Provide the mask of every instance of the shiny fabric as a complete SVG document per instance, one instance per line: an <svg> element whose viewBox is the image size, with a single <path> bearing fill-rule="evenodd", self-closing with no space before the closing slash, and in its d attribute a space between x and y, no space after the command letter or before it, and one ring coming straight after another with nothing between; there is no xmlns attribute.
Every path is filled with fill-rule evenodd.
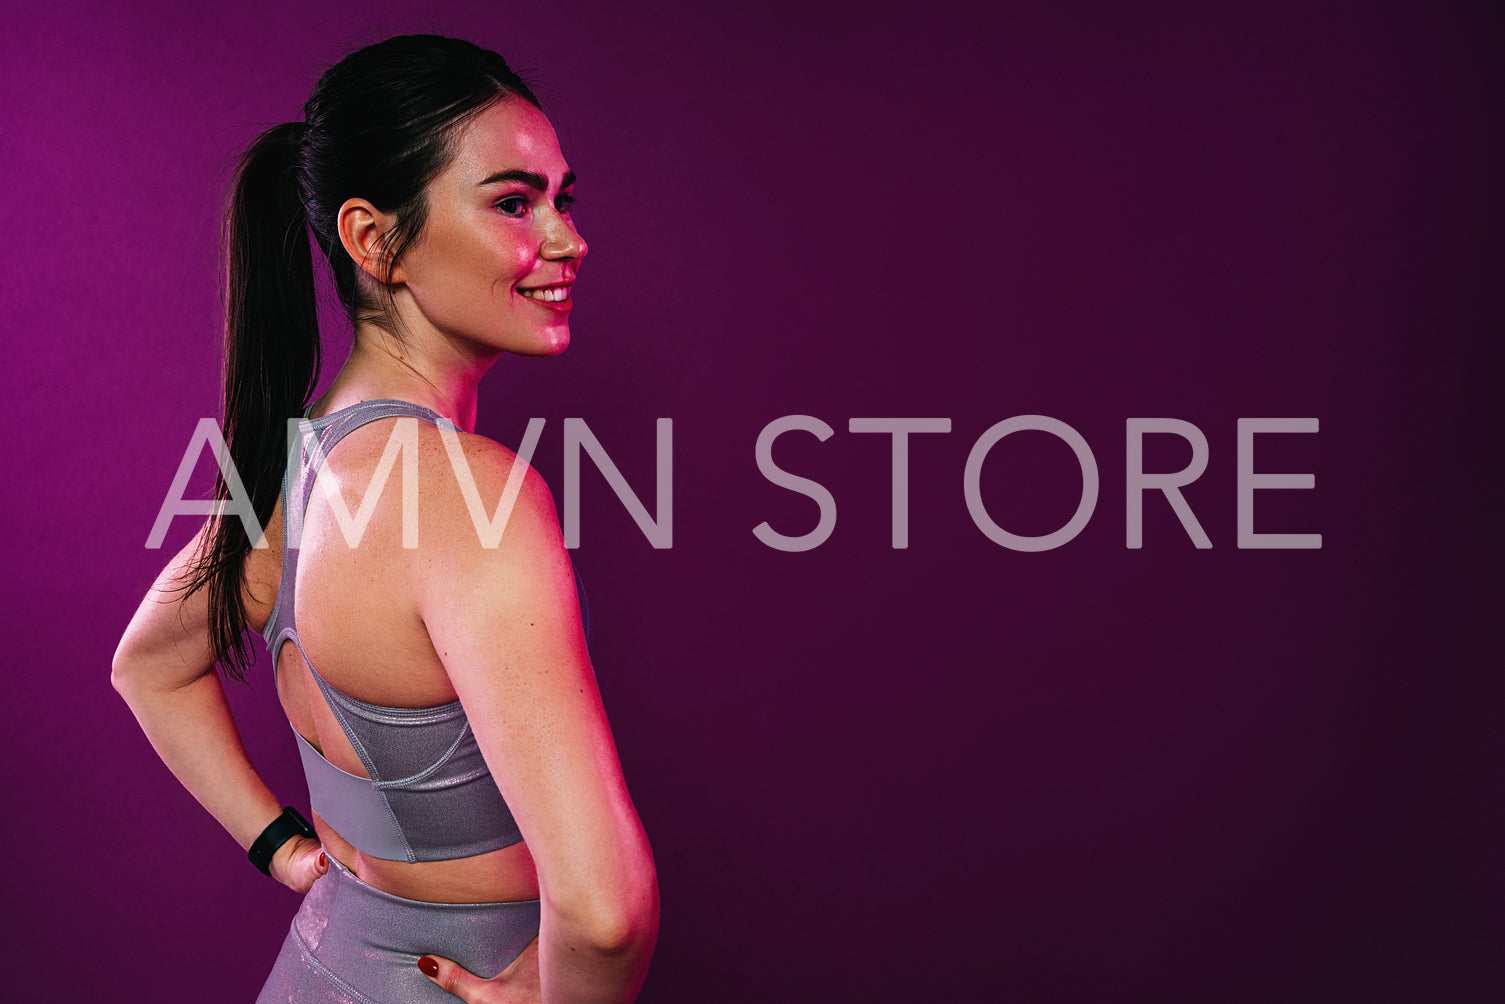
<svg viewBox="0 0 1505 1004"><path fill-rule="evenodd" d="M294 621L301 516L314 488L320 461L349 433L370 422L393 417L414 417L451 430L453 425L430 409L403 401L373 399L299 424L300 434L293 440L282 490L287 540L278 595L263 633L274 661L283 643L290 641L299 649L337 721L370 776L362 779L331 764L300 735L298 739L314 811L367 856L409 862L453 859L480 854L519 842L523 837L485 763L460 702L420 709L389 708L358 700L328 684L306 658ZM591 629L588 601L577 569L574 577L588 647ZM302 508L294 509L294 471Z"/></svg>
<svg viewBox="0 0 1505 1004"><path fill-rule="evenodd" d="M426 903L395 896L367 885L331 856L327 873L314 883L296 914L273 969L255 1004L453 1004L457 1000L422 975L416 967L418 958L431 952L451 959L477 975L489 978L501 973L538 935L541 916L540 900L477 904Z"/></svg>

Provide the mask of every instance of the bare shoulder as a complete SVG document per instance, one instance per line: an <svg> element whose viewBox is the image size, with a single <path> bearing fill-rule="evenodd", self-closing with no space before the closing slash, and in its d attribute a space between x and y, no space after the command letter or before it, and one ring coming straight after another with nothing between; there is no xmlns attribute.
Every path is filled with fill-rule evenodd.
<svg viewBox="0 0 1505 1004"><path fill-rule="evenodd" d="M508 448L484 436L427 427L421 442L421 475L425 507L431 502L439 531L462 529L470 531L470 537L489 549L513 536L512 518L517 518L519 534L537 532L550 526L558 534L558 523L552 491L538 471ZM494 542L476 534L478 519L505 530L500 541ZM447 533L442 539L453 545L464 544ZM507 519L505 529L499 520Z"/></svg>
<svg viewBox="0 0 1505 1004"><path fill-rule="evenodd" d="M516 583L517 588L537 588L543 580L567 577L573 590L573 577L564 545L552 491L539 472L510 449L484 436L427 428L422 439L420 475L424 538L419 547L421 565L428 569L427 579L452 587L460 584L452 576L465 576L495 584L498 579Z"/></svg>
<svg viewBox="0 0 1505 1004"><path fill-rule="evenodd" d="M479 713L488 698L481 694L495 669L510 667L514 684L534 673L560 681L589 677L589 659L584 640L574 576L549 487L537 471L511 451L485 437L436 431L423 448L423 539L416 552L418 613L460 699Z"/></svg>

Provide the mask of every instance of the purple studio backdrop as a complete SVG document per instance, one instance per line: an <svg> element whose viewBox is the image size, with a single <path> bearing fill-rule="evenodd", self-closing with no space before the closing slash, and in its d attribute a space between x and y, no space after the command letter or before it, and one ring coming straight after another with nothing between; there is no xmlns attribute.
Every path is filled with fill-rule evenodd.
<svg viewBox="0 0 1505 1004"><path fill-rule="evenodd" d="M144 545L199 417L217 414L217 211L235 155L265 125L294 118L321 67L356 44L398 31L443 30L494 47L534 74L579 183L578 225L590 242L564 356L501 361L483 386L479 430L515 448L530 417L547 419L535 462L566 509L565 419L582 419L642 506L635 514L588 452L579 464L577 564L592 600L596 668L632 793L656 850L663 929L643 1001L1402 1002L1502 1000L1498 580L1502 87L1499 7L1481 3L1167 5L299 3L16 4L2 23L5 442L6 775L5 998L20 1001L252 1000L298 900L263 877L163 767L107 681L114 644L155 573L194 528L180 517L159 551ZM284 800L307 806L297 756L264 659L234 699L252 757ZM1130 547L1135 477L1193 469L1205 439L1205 470L1181 489L1190 522L1154 487L1142 494L1142 546ZM331 323L326 337L336 366L349 337ZM1187 422L1130 435L1133 418Z"/></svg>

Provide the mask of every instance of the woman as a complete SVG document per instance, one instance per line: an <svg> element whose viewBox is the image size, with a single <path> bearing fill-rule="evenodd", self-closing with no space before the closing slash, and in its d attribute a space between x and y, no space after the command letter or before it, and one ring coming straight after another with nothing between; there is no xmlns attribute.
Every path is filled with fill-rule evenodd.
<svg viewBox="0 0 1505 1004"><path fill-rule="evenodd" d="M227 219L228 297L224 432L240 484L221 478L219 497L249 496L266 540L232 515L214 516L163 572L133 618L115 656L112 679L166 764L269 876L306 895L259 1001L427 1001L616 1001L635 998L657 935L658 894L650 849L626 789L590 664L576 586L547 484L511 451L473 433L479 379L503 353L553 357L568 346L570 289L587 249L569 217L573 177L533 93L496 53L439 36L399 36L357 51L323 74L298 121L265 131L242 158ZM278 691L309 775L312 828L268 789L246 757L214 666L239 681L248 662L245 629L263 631L273 657ZM350 356L326 393L305 408L319 369L310 233L319 242L355 331Z"/></svg>

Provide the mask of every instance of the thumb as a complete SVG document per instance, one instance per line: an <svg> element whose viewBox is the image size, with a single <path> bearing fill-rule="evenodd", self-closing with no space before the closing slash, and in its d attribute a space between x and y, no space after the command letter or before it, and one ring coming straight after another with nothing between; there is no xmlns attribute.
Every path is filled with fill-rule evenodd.
<svg viewBox="0 0 1505 1004"><path fill-rule="evenodd" d="M419 958L417 964L420 971L442 989L469 1004L485 1004L481 995L486 982L452 961L439 956L429 954Z"/></svg>
<svg viewBox="0 0 1505 1004"><path fill-rule="evenodd" d="M316 841L310 841L307 845L299 848L296 852L297 856L292 867L291 883L296 890L306 892L314 882L328 871L328 860L326 852Z"/></svg>
<svg viewBox="0 0 1505 1004"><path fill-rule="evenodd" d="M328 871L327 857L318 840L299 836L288 841L275 853L270 866L272 876L295 892L306 893L317 879Z"/></svg>

